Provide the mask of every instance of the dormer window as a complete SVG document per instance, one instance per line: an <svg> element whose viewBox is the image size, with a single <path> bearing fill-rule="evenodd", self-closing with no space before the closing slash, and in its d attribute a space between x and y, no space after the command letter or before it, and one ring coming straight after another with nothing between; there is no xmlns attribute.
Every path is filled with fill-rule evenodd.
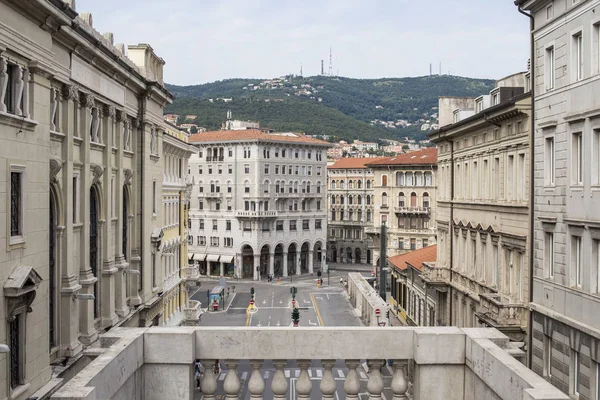
<svg viewBox="0 0 600 400"><path fill-rule="evenodd" d="M500 102L500 98L498 93L496 93L492 95L492 105L498 105Z"/></svg>

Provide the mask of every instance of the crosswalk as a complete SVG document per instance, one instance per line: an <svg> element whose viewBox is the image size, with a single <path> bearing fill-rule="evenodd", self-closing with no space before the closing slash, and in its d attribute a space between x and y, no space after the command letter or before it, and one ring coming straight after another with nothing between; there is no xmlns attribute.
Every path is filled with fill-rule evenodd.
<svg viewBox="0 0 600 400"><path fill-rule="evenodd" d="M308 373L310 378L320 380L322 379L324 370L321 368L309 368ZM333 368L333 375L335 380L345 380L347 375L347 369L339 368ZM284 374L287 379L298 378L300 374L300 368L291 368L289 369L284 369ZM275 372L271 370L263 370L262 375L264 380L268 380L272 378ZM360 380L368 380L368 376L363 369L356 369ZM240 373L240 380L245 382L250 378L250 374L247 370ZM228 372L221 372L216 380L220 381L224 381Z"/></svg>

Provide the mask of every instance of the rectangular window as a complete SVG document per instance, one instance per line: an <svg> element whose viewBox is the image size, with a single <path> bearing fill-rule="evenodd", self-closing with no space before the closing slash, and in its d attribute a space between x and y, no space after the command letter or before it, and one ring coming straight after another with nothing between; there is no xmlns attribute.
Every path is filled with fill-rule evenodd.
<svg viewBox="0 0 600 400"><path fill-rule="evenodd" d="M303 230L308 230L309 228L309 222L311 221L307 220L303 220Z"/></svg>
<svg viewBox="0 0 600 400"><path fill-rule="evenodd" d="M549 20L553 18L553 5L551 4L547 6L546 11L546 16L547 20Z"/></svg>
<svg viewBox="0 0 600 400"><path fill-rule="evenodd" d="M553 233L547 232L545 234L544 253L545 269L549 278L554 278L554 237Z"/></svg>
<svg viewBox="0 0 600 400"><path fill-rule="evenodd" d="M596 129L593 131L592 156L592 185L600 185L600 129Z"/></svg>
<svg viewBox="0 0 600 400"><path fill-rule="evenodd" d="M583 274L582 257L582 237L578 236L572 236L571 251L571 264L573 268L572 271L572 279L576 287L581 287L582 283Z"/></svg>
<svg viewBox="0 0 600 400"><path fill-rule="evenodd" d="M21 331L22 323L21 319L23 318L21 313L16 316L13 320L8 322L8 333L10 340L10 385L13 390L16 387L23 384L23 365L21 361L23 336Z"/></svg>
<svg viewBox="0 0 600 400"><path fill-rule="evenodd" d="M206 237L204 236L198 236L198 245L201 246L205 246L206 244Z"/></svg>
<svg viewBox="0 0 600 400"><path fill-rule="evenodd" d="M579 352L572 350L571 353L571 365L570 394L578 396L580 391L580 367Z"/></svg>
<svg viewBox="0 0 600 400"><path fill-rule="evenodd" d="M547 378L551 378L552 374L551 375L552 355L552 338L548 336L544 336L544 350L543 361L544 365L543 370L543 376Z"/></svg>
<svg viewBox="0 0 600 400"><path fill-rule="evenodd" d="M243 230L246 231L251 231L251 225L250 221L244 221L243 224Z"/></svg>
<svg viewBox="0 0 600 400"><path fill-rule="evenodd" d="M156 182L157 181L153 181L153 205L152 203L153 209L153 214L156 215L156 213L157 203L156 205L157 199Z"/></svg>
<svg viewBox="0 0 600 400"><path fill-rule="evenodd" d="M575 77L576 81L583 79L583 42L582 33L580 32L573 36L573 42L574 52L573 57Z"/></svg>
<svg viewBox="0 0 600 400"><path fill-rule="evenodd" d="M322 227L322 221L320 219L316 219L318 220L315 220L315 229L321 229Z"/></svg>
<svg viewBox="0 0 600 400"><path fill-rule="evenodd" d="M501 197L500 188L500 158L495 156L494 161L493 169L492 173L494 178L493 180L494 186L494 194L493 198L498 201Z"/></svg>
<svg viewBox="0 0 600 400"><path fill-rule="evenodd" d="M203 201L201 200L199 200L199 210L203 210Z"/></svg>
<svg viewBox="0 0 600 400"><path fill-rule="evenodd" d="M270 168L268 167L270 167L267 163L264 167L264 172L265 174L269 174Z"/></svg>
<svg viewBox="0 0 600 400"><path fill-rule="evenodd" d="M555 83L555 54L553 46L546 49L545 60L545 82L546 90L550 90L554 89Z"/></svg>
<svg viewBox="0 0 600 400"><path fill-rule="evenodd" d="M290 219L289 224L290 231L296 231L296 222L295 220L291 220Z"/></svg>
<svg viewBox="0 0 600 400"><path fill-rule="evenodd" d="M283 221L277 221L276 224L276 231L282 231L284 230Z"/></svg>
<svg viewBox="0 0 600 400"><path fill-rule="evenodd" d="M210 244L211 246L212 247L218 247L219 245L219 237L212 237L210 238L211 242Z"/></svg>
<svg viewBox="0 0 600 400"><path fill-rule="evenodd" d="M199 228L200 230L204 230L204 219L200 219L199 222Z"/></svg>
<svg viewBox="0 0 600 400"><path fill-rule="evenodd" d="M22 173L11 171L10 194L10 219L11 237L20 236L22 235L23 220L22 177Z"/></svg>
<svg viewBox="0 0 600 400"><path fill-rule="evenodd" d="M321 168L322 167L318 166L316 168L316 175L319 176L321 175Z"/></svg>
<svg viewBox="0 0 600 400"><path fill-rule="evenodd" d="M492 258L492 284L493 288L498 286L499 262L499 252L498 247L497 245L493 245L492 250L493 251Z"/></svg>
<svg viewBox="0 0 600 400"><path fill-rule="evenodd" d="M316 202L316 210L319 211L321 210L321 202L322 201L318 200Z"/></svg>
<svg viewBox="0 0 600 400"><path fill-rule="evenodd" d="M212 220L212 228L213 230L217 230L218 228L218 220Z"/></svg>
<svg viewBox="0 0 600 400"><path fill-rule="evenodd" d="M249 164L245 164L244 167L244 172L245 174L249 174L250 172L250 168Z"/></svg>
<svg viewBox="0 0 600 400"><path fill-rule="evenodd" d="M231 231L231 220L226 220L226 231Z"/></svg>
<svg viewBox="0 0 600 400"><path fill-rule="evenodd" d="M548 186L553 186L555 182L555 154L554 137L546 137L545 142L545 155L544 166L545 184Z"/></svg>
<svg viewBox="0 0 600 400"><path fill-rule="evenodd" d="M592 269L596 275L596 293L600 293L600 240L596 239L597 240L593 240L592 257Z"/></svg>
<svg viewBox="0 0 600 400"><path fill-rule="evenodd" d="M72 180L72 211L73 223L77 223L79 219L78 217L79 209L78 199L79 197L79 190L78 177L74 176Z"/></svg>
<svg viewBox="0 0 600 400"><path fill-rule="evenodd" d="M572 185L583 185L583 147L582 132L576 132L572 134L571 162L572 174Z"/></svg>
<svg viewBox="0 0 600 400"><path fill-rule="evenodd" d="M506 189L505 189L507 200L514 200L514 191L513 193L514 187L514 155L509 155L506 170L507 168L506 175Z"/></svg>

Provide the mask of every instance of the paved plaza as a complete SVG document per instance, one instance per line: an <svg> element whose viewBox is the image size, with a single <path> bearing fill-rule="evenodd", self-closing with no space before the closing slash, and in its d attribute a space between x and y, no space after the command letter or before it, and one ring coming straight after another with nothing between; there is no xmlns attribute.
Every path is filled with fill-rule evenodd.
<svg viewBox="0 0 600 400"><path fill-rule="evenodd" d="M347 271L330 271L328 287L327 273L322 277L325 284L321 287L317 287L317 274L288 278L277 283L241 281L236 280L226 281L225 290L230 289L224 305L217 312L207 311L201 316L200 326L241 326L266 327L291 327L292 296L290 290L294 286L297 290L296 299L300 313L300 326L308 327L329 326L361 326L362 323L350 305L344 288L339 278L347 279ZM338 360L333 370L334 377L337 385L336 400L345 398L343 386L348 370L342 360ZM251 370L248 361L240 361L237 372L243 384L239 399L250 399L247 385ZM289 361L284 373L289 380L290 400L296 399L295 384L300 372L296 361ZM272 399L273 395L270 388L275 369L270 361L266 361L261 370L265 383L264 399ZM309 373L313 386L313 393L320 395L319 387L324 371L319 361L313 361ZM204 309L207 304L207 291L223 282L216 280L205 280L201 289L192 298L201 302ZM357 370L361 383L361 393L358 400L368 398L366 387L367 381L366 364L362 364ZM386 366L381 369L385 384L384 398L391 399L391 370ZM217 399L226 399L223 384L227 372L224 363L221 363L221 372L218 379ZM247 309L251 298L249 290L254 286L256 312L248 314ZM196 393L196 399L204 399L199 389Z"/></svg>

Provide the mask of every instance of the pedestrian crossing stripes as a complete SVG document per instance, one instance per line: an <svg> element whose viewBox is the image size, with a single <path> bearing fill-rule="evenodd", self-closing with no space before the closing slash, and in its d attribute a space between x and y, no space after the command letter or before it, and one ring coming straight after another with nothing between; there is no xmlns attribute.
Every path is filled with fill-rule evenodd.
<svg viewBox="0 0 600 400"><path fill-rule="evenodd" d="M245 381L248 375L248 372L243 372L241 376L241 380Z"/></svg>
<svg viewBox="0 0 600 400"><path fill-rule="evenodd" d="M345 378L344 372L343 371L338 369L338 371L337 371L340 378Z"/></svg>
<svg viewBox="0 0 600 400"><path fill-rule="evenodd" d="M222 372L219 376L218 380L221 381L223 381L225 379L226 373L224 372Z"/></svg>
<svg viewBox="0 0 600 400"><path fill-rule="evenodd" d="M361 379L366 380L367 378L367 376L365 372L363 371L359 371L359 372Z"/></svg>
<svg viewBox="0 0 600 400"><path fill-rule="evenodd" d="M321 369L317 369L316 372L316 374L318 378L322 378L322 371Z"/></svg>

